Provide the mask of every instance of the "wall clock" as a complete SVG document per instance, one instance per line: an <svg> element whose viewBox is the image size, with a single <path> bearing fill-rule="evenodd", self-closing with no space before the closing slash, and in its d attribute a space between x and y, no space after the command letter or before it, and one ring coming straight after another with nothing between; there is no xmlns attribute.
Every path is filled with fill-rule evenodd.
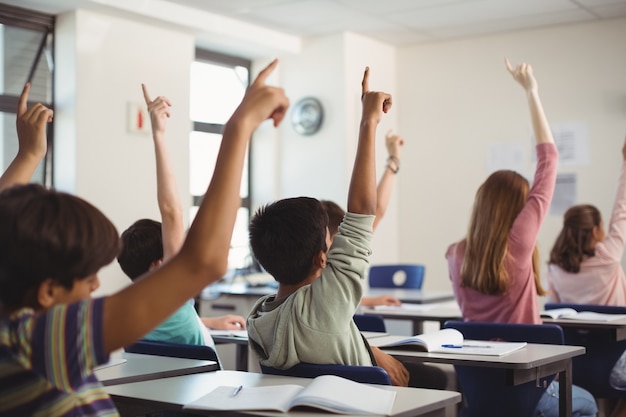
<svg viewBox="0 0 626 417"><path fill-rule="evenodd" d="M323 120L323 108L321 103L318 99L311 97L305 97L298 101L293 107L291 117L291 122L293 127L296 132L302 135L312 135L320 130Z"/></svg>

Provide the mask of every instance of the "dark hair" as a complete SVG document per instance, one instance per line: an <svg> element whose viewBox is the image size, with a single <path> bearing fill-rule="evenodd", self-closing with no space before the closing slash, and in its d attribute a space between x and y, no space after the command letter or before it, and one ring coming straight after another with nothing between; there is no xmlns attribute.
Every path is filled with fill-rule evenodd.
<svg viewBox="0 0 626 417"><path fill-rule="evenodd" d="M35 295L41 283L50 277L67 289L72 289L75 280L87 278L115 259L120 247L117 231L109 219L100 211L85 200L69 194L46 189L40 185L30 184L11 187L0 193L0 304L5 313L24 307L40 308Z"/></svg>
<svg viewBox="0 0 626 417"><path fill-rule="evenodd" d="M134 280L149 271L151 264L163 258L162 226L161 223L150 219L140 219L121 234L122 248L117 260L121 268L130 279Z"/></svg>
<svg viewBox="0 0 626 417"><path fill-rule="evenodd" d="M345 215L345 211L337 204L331 201L327 200L322 200L320 201L326 212L328 216L328 226L331 237L338 233L338 228L342 221Z"/></svg>
<svg viewBox="0 0 626 417"><path fill-rule="evenodd" d="M254 215L251 221L249 229L250 244L254 255L263 268L275 278L278 282L286 284L297 284L305 279L311 270L314 257L321 251L327 251L326 238L328 217L321 203L313 198L299 197L280 200L260 208Z"/></svg>
<svg viewBox="0 0 626 417"><path fill-rule="evenodd" d="M578 205L570 208L564 213L563 227L557 238L551 251L549 263L557 265L567 272L576 273L580 272L580 265L584 256L595 257L595 244L594 227L600 227L601 221L601 215L598 209L591 205Z"/></svg>

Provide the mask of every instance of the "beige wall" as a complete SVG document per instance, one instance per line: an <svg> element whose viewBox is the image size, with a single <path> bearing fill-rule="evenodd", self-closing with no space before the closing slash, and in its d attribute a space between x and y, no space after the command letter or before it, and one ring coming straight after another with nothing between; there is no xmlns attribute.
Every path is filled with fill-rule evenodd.
<svg viewBox="0 0 626 417"><path fill-rule="evenodd" d="M589 24L572 25L420 46L405 47L398 50L399 127L410 139L412 151L403 158L399 191L399 260L424 262L427 267L425 288L450 288L444 255L448 245L464 236L476 189L487 176L486 159L488 146L499 143L522 144L525 150L523 174L532 177L531 143L529 115L524 94L503 67L503 59L508 56L513 63L525 61L533 65L548 120L552 123L582 122L589 127L590 165L572 167L560 166L559 173L572 172L578 174L578 201L597 205L605 218L609 217L622 158L621 149L626 131L626 48L622 45L626 35L626 20L621 19ZM561 216L550 216L546 220L540 234L539 244L544 262L560 227Z"/></svg>

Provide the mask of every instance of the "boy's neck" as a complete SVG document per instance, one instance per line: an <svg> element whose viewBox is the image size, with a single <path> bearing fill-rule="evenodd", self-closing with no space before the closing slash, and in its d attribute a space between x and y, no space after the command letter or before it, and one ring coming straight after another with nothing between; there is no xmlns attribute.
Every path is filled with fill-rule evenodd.
<svg viewBox="0 0 626 417"><path fill-rule="evenodd" d="M298 283L294 284L289 284L279 283L278 289L276 297L276 300L280 300L289 296L295 292L300 288L304 286L312 284L319 276L319 274L315 274L308 277L302 281Z"/></svg>

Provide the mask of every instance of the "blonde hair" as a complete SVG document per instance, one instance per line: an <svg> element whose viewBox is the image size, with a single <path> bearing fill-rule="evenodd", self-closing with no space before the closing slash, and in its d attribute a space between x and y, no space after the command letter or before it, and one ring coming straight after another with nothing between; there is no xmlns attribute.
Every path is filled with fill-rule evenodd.
<svg viewBox="0 0 626 417"><path fill-rule="evenodd" d="M506 268L506 261L508 253L508 239L514 222L526 203L529 189L528 181L524 177L513 171L502 170L492 173L478 190L475 199L469 227L465 242L465 253L461 271L462 284L485 294L496 295L505 293L509 284L509 277ZM540 282L539 271L539 257L537 247L533 251L532 259L533 273L538 295L546 294Z"/></svg>

